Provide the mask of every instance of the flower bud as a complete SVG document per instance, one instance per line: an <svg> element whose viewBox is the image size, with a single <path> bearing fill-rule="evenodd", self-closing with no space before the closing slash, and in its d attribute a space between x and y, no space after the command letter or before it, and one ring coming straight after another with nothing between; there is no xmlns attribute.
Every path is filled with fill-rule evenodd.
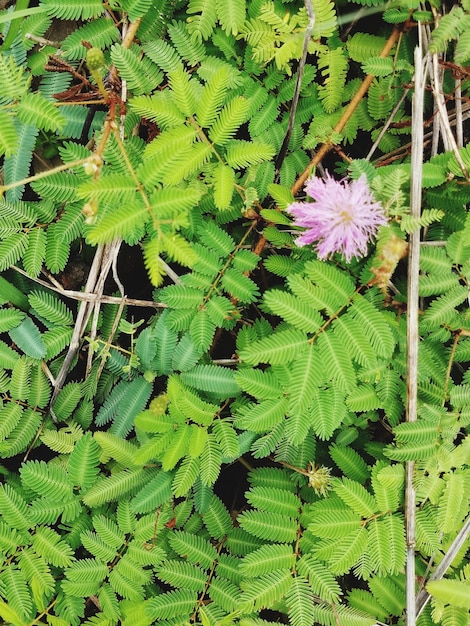
<svg viewBox="0 0 470 626"><path fill-rule="evenodd" d="M91 47L87 52L86 57L86 62L89 69L92 72L96 71L102 68L105 64L105 58L103 53L101 49L95 47Z"/></svg>

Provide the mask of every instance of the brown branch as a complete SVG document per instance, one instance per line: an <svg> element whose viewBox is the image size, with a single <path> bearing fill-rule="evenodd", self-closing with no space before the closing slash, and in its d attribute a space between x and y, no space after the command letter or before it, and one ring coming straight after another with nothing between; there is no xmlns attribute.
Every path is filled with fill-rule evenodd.
<svg viewBox="0 0 470 626"><path fill-rule="evenodd" d="M374 79L374 75L369 74L365 78L360 87L341 116L333 131L335 133L340 133L344 128L358 106L367 92ZM313 167L317 166L328 152L334 147L333 143L330 141L323 144L302 173L297 179L291 188L293 195L297 194L309 176ZM379 56L384 57L388 56L396 43L402 31L400 27L396 26L393 30ZM254 249L254 253L260 255L266 244L266 238L262 235L258 241Z"/></svg>
<svg viewBox="0 0 470 626"><path fill-rule="evenodd" d="M344 111L339 120L334 128L333 133L341 133L367 92L375 77L374 75L370 74L366 76L361 85ZM330 141L323 144L291 188L294 195L299 191L309 176L313 167L319 164L326 154L332 149L334 144ZM401 33L401 28L395 27L381 52L378 56L384 58L390 54Z"/></svg>

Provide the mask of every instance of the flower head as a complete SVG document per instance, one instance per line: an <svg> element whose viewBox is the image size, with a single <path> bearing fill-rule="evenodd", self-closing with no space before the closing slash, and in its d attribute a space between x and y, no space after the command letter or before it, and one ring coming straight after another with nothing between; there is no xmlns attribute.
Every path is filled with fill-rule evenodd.
<svg viewBox="0 0 470 626"><path fill-rule="evenodd" d="M328 173L325 180L315 177L308 180L305 185L305 192L316 202L293 202L287 209L295 218L294 225L308 229L296 239L297 245L302 246L316 242L315 248L320 259L326 259L338 251L349 263L353 257L361 257L367 255L367 244L376 234L379 227L387 222L382 205L373 198L364 175L357 180L348 182L344 180L337 182Z"/></svg>

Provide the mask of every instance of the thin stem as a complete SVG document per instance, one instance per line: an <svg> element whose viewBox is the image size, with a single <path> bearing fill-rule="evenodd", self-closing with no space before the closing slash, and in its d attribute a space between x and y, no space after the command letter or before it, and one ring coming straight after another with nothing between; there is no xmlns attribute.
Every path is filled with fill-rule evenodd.
<svg viewBox="0 0 470 626"><path fill-rule="evenodd" d="M375 77L374 75L367 75L361 85L344 111L334 129L332 134L341 133L367 92ZM328 142L323 144L303 172L298 178L292 187L292 191L294 195L299 191L310 174L312 170L333 147L333 142ZM380 54L379 57L383 58L388 56L396 43L401 33L400 28L395 27Z"/></svg>
<svg viewBox="0 0 470 626"><path fill-rule="evenodd" d="M409 245L407 316L407 385L406 422L416 422L418 415L417 403L418 393L418 352L419 344L418 323L419 301L418 289L419 275L420 241L420 230L410 233ZM422 45L420 37L419 45L415 49L415 87L412 108L412 144L411 185L410 212L412 217L419 218L421 213L422 179L422 161L424 134L423 123L424 89L425 84L422 59ZM414 475L414 461L406 462L406 501L405 505L407 558L406 563L406 620L407 626L416 626L415 553L416 497L413 481Z"/></svg>
<svg viewBox="0 0 470 626"><path fill-rule="evenodd" d="M46 170L34 175L5 185L0 185L0 195L6 191L23 185L28 184L49 176L53 174L74 168L83 165L89 161L89 157L75 161L74 162L61 165L48 170Z"/></svg>
<svg viewBox="0 0 470 626"><path fill-rule="evenodd" d="M470 517L468 517L460 531L452 543L450 547L429 579L430 581L435 580L441 580L451 565L453 561L470 535ZM426 589L422 589L416 599L416 613L419 618L430 598L430 594Z"/></svg>
<svg viewBox="0 0 470 626"><path fill-rule="evenodd" d="M349 120L367 92L375 77L372 75L367 75L360 87L343 113L333 132L341 132ZM296 195L302 187L307 179L310 175L313 168L317 166L328 152L333 148L333 143L330 141L321 146L308 165L295 182L291 188L293 195ZM401 33L400 27L395 27L380 54L379 57L387 57L393 48ZM266 244L266 238L262 235L258 241L254 249L254 253L260 255Z"/></svg>
<svg viewBox="0 0 470 626"><path fill-rule="evenodd" d="M77 291L64 289L60 284L55 281L55 285L41 279L30 276L23 269L16 266L10 266L11 268L44 287L61 295L64 297L79 301L95 302L98 298L102 304L120 304L123 299L120 297L105 295L98 296L96 293L88 293L84 291ZM124 305L151 308L167 308L167 304L151 301L124 297ZM53 276L49 278L53 281Z"/></svg>
<svg viewBox="0 0 470 626"><path fill-rule="evenodd" d="M439 75L439 66L437 54L433 54L432 57L433 83L433 94L439 112L440 122L443 128L443 137L445 137L457 161L466 180L469 180L470 177L459 151L457 143L452 132L445 104L445 100L440 86Z"/></svg>
<svg viewBox="0 0 470 626"><path fill-rule="evenodd" d="M301 88L308 51L309 44L315 23L315 15L312 0L305 0L305 7L309 19L304 38L302 53L298 67L296 84L294 94L290 108L289 118L286 133L281 147L275 163L276 172L279 172L280 169L287 153L288 147L295 121L296 112L300 95Z"/></svg>

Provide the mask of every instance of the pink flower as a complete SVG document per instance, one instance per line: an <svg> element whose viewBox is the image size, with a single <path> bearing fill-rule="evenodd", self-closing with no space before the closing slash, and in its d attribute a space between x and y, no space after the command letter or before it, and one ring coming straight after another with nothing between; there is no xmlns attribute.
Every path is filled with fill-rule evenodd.
<svg viewBox="0 0 470 626"><path fill-rule="evenodd" d="M340 253L349 263L353 257L357 258L367 255L367 243L375 237L379 227L387 222L382 205L374 200L367 183L365 175L351 182L335 180L327 173L325 180L315 177L308 180L305 185L305 192L316 202L294 202L286 209L295 217L294 226L305 227L306 231L299 236L296 241L297 245L302 246L316 242L315 248L319 259L326 259L335 253Z"/></svg>

